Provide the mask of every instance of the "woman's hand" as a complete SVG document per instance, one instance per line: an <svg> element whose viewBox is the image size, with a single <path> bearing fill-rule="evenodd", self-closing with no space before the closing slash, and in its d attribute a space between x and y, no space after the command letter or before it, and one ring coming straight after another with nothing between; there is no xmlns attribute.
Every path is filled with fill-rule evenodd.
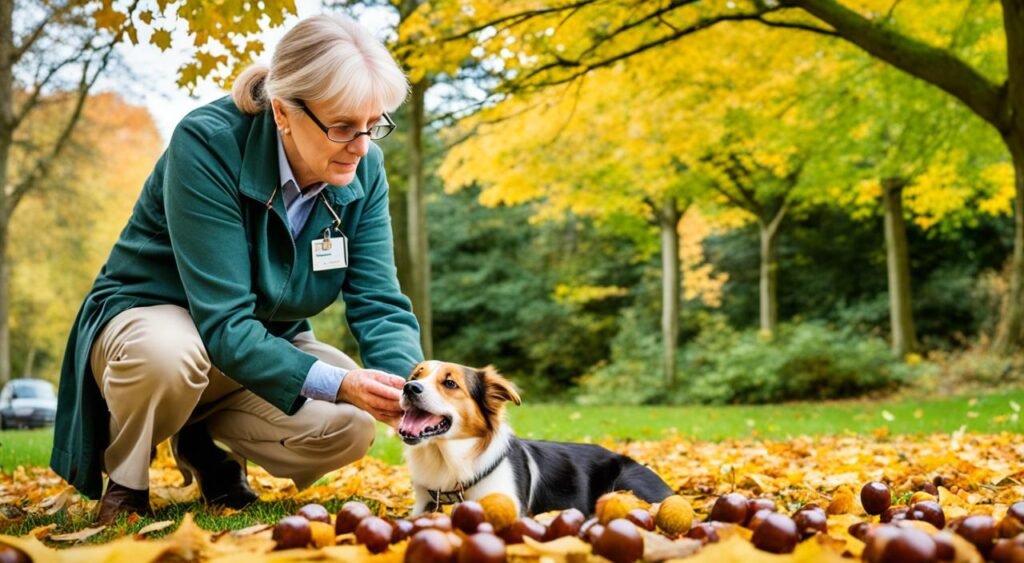
<svg viewBox="0 0 1024 563"><path fill-rule="evenodd" d="M368 369L353 369L348 372L343 381L338 393L337 400L349 403L368 412L376 419L393 427L397 427L401 417L402 412L399 406L402 388L406 382L404 378L381 371Z"/></svg>

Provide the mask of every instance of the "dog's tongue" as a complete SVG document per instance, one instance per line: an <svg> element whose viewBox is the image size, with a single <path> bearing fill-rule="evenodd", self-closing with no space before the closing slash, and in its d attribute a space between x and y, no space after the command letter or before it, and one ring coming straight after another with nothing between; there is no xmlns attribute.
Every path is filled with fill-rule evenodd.
<svg viewBox="0 0 1024 563"><path fill-rule="evenodd" d="M444 418L439 415L435 415L419 409L414 408L405 412L400 423L399 432L405 435L419 437L425 429L439 424Z"/></svg>

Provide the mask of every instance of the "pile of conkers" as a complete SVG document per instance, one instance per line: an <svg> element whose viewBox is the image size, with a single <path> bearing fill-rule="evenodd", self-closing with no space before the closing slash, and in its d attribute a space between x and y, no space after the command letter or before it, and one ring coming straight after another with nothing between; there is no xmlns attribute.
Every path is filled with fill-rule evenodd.
<svg viewBox="0 0 1024 563"><path fill-rule="evenodd" d="M450 515L439 513L418 516L411 520L378 518L362 502L346 502L332 521L335 535L350 534L372 553L383 553L393 544L406 540L404 561L420 563L506 562L507 546L533 541L550 542L570 535L590 544L593 552L615 563L635 562L644 556L644 533L657 532L671 539L690 538L706 543L717 542L725 528L746 527L754 547L774 554L791 554L800 542L828 531L828 511L818 505L805 505L788 516L779 512L772 498L750 498L734 492L716 498L706 521L696 522L692 507L684 497L673 495L649 510L643 502L626 492L604 494L598 501L593 518L576 509L563 510L547 522L526 516L519 517L512 499L498 493L455 505ZM850 526L848 534L864 542L862 560L874 563L959 561L978 554L994 563L1024 563L1024 501L1012 505L1000 521L986 515L968 515L949 520L931 490L914 495L906 506L893 506L891 489L880 481L864 484L860 494L862 507L873 518ZM312 504L302 507L297 515L283 518L272 532L279 550L317 544L312 527L332 525L331 515L320 505Z"/></svg>

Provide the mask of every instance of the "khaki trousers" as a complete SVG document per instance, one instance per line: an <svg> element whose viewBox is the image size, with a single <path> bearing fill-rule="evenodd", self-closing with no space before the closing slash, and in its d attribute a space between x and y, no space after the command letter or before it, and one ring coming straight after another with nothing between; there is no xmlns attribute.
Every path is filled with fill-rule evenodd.
<svg viewBox="0 0 1024 563"><path fill-rule="evenodd" d="M110 412L110 442L104 454L105 468L111 481L136 490L149 489L150 448L174 435L186 424L204 421L211 436L240 455L259 464L275 477L291 478L299 489L307 487L323 475L363 457L373 442L377 425L371 415L351 404L309 400L291 417L224 375L211 362L188 310L172 305L132 308L114 317L101 332L92 346L90 361L94 376ZM352 359L334 347L318 342L310 331L297 335L292 344L330 364L349 369L359 368Z"/></svg>

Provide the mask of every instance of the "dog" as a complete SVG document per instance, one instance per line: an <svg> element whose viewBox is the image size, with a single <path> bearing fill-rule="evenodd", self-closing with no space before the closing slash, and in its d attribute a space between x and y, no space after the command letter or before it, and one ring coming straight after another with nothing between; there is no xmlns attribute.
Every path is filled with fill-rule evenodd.
<svg viewBox="0 0 1024 563"><path fill-rule="evenodd" d="M479 369L438 361L427 361L417 365L404 385L400 402L403 413L398 432L407 447L405 452L415 495L414 515L440 510L442 506L468 500L478 500L491 493L503 493L512 499L520 516L574 508L591 515L599 496L614 490L628 490L649 503L659 502L673 493L672 489L653 471L630 458L596 445L519 439L504 419L505 405L509 400L519 406L521 399L513 384L491 367Z"/></svg>

